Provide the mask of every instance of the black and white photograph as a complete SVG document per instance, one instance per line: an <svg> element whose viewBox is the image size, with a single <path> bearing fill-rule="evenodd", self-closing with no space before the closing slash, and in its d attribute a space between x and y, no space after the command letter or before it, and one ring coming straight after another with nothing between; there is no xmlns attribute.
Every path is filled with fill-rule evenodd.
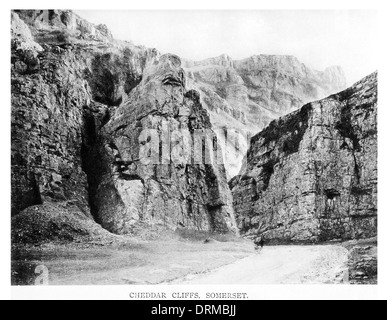
<svg viewBox="0 0 387 320"><path fill-rule="evenodd" d="M4 106L10 141L2 157L11 159L4 175L8 177L10 206L2 215L9 215L10 255L10 286L16 290L31 287L56 288L77 286L89 289L114 286L127 288L128 299L250 299L250 291L233 291L234 286L249 286L255 290L272 285L298 287L323 286L329 290L336 288L378 288L380 276L378 262L379 189L378 156L379 127L384 126L378 116L378 96L379 58L378 13L376 9L337 9L323 10L273 9L219 9L156 10L104 9L13 9L8 11L10 40L8 76L9 101ZM227 314L233 317L239 310L232 306L209 309L196 305L196 315ZM156 305L151 315L171 315L170 310ZM163 287L178 288L171 297ZM195 289L211 287L204 296Z"/></svg>

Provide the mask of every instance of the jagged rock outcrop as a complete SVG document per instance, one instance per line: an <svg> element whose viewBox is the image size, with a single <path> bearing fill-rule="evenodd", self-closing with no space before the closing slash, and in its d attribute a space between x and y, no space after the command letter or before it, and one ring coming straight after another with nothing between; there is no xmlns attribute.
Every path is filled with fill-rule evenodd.
<svg viewBox="0 0 387 320"><path fill-rule="evenodd" d="M113 40L113 37L109 29L104 25L95 25L81 18L70 10L15 10L13 14L18 14L27 24L40 30L55 29L63 31L66 30L73 32L83 39L87 37L95 40L106 41Z"/></svg>
<svg viewBox="0 0 387 320"><path fill-rule="evenodd" d="M83 152L98 133L94 132L94 136L89 135L95 126L89 115L93 112L104 116L99 120L104 123L108 120L110 111L125 100L132 89L141 81L142 73L147 61L158 55L156 51L113 40L107 31L107 38L99 39L92 37L83 29L78 30L80 25L87 25L91 35L96 27L67 11L52 15L45 15L45 19L36 18L41 16L40 11L26 10L12 13L11 33L12 69L12 209L13 216L31 205L40 204L47 201L75 201L81 210L90 217L88 189L88 179L84 169ZM56 17L60 14L76 20L75 26L66 26L56 18L52 21L44 20L48 17ZM78 32L65 34L67 27Z"/></svg>
<svg viewBox="0 0 387 320"><path fill-rule="evenodd" d="M170 56L161 58L158 50L135 46L128 42L114 40L106 27L93 25L69 11L51 10L17 10L12 13L11 36L12 67L11 71L12 109L12 164L11 168L12 188L12 215L29 215L31 206L36 206L35 215L46 216L46 204L53 208L63 203L71 203L73 213L75 207L92 222L95 217L105 227L112 232L125 233L133 221L133 206L138 212L137 220L158 223L165 220L166 226L175 228L178 223L189 228L223 231L235 231L231 194L227 184L224 169L220 166L178 166L171 168L159 165L153 168L157 174L157 178L149 176L146 166L134 169L133 174L120 173L121 167L133 169L126 161L138 157L140 125L168 122L173 127L211 130L211 124L207 114L200 105L198 94L185 88L185 73L178 65L180 59ZM116 158L117 149L108 150L104 147L111 142L116 145L123 162ZM15 219L16 225L21 226L20 217ZM158 111L161 102L165 111ZM93 158L97 153L101 158Z"/></svg>
<svg viewBox="0 0 387 320"><path fill-rule="evenodd" d="M238 174L242 166L242 161L247 151L249 138L267 126L271 121L298 109L307 103L329 96L346 88L346 82L344 74L340 67L331 67L322 72L316 71L307 67L296 58L291 56L280 56L260 55L241 60L234 60L225 54L221 56L198 62L185 61L184 66L191 81L190 85L201 93L203 105L210 111L211 119L221 140L225 140L223 128L240 133L239 143L235 144L234 140L229 142L224 155L227 169L230 179Z"/></svg>
<svg viewBox="0 0 387 320"><path fill-rule="evenodd" d="M262 108L266 108L280 115L282 115L299 108L306 103L312 101L323 98L331 94L343 90L346 86L346 82L344 74L340 67L333 67L329 68L324 72L315 71L307 67L296 58L292 56L273 56L262 55L235 62L235 68L243 80L246 85L249 100L253 102ZM269 123L263 122L264 127Z"/></svg>
<svg viewBox="0 0 387 320"><path fill-rule="evenodd" d="M374 237L377 233L377 73L364 79L345 91L320 101L305 105L302 109L273 122L251 140L252 145L247 155L247 166L243 175L236 177L229 183L232 189L238 225L243 235L255 239L263 236L267 240L273 242L314 242L338 239L342 240Z"/></svg>
<svg viewBox="0 0 387 320"><path fill-rule="evenodd" d="M94 148L90 149L90 163L94 164L92 169L87 173L94 179L90 182L94 186L91 194L94 214L98 222L112 232L122 234L129 233L132 227L140 221L156 224L161 224L173 229L184 227L197 230L223 232L236 231L231 194L227 183L224 166L215 162L194 164L194 156L198 150L202 152L202 139L212 143L214 135L208 114L201 105L198 92L186 89L185 73L177 56L164 55L148 64L144 72L142 82L132 91L126 103L116 110L109 121L103 128Z"/></svg>

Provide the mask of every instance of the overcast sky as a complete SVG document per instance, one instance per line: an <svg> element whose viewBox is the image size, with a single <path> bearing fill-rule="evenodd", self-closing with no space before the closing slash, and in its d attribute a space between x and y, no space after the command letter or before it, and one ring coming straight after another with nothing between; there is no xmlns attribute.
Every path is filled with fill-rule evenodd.
<svg viewBox="0 0 387 320"><path fill-rule="evenodd" d="M349 85L359 80L377 69L377 16L376 11L124 11L114 11L76 10L80 16L96 24L102 23L107 25L117 39L128 40L137 44L156 48L163 53L173 53L190 60L199 60L220 55L225 53L236 59L242 59L257 54L275 54L294 55L307 65L318 70L323 70L330 65L341 65L346 73Z"/></svg>

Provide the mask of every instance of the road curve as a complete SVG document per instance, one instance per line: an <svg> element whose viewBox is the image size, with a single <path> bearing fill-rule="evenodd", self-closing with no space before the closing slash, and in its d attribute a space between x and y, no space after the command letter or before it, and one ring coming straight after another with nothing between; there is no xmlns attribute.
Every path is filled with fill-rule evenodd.
<svg viewBox="0 0 387 320"><path fill-rule="evenodd" d="M174 284L193 285L243 285L278 284L336 284L348 282L348 269L347 264L348 256L348 252L344 247L329 245L318 245L314 246L277 246L265 247L261 252L244 259L205 274L197 275L190 275L181 280L174 282Z"/></svg>

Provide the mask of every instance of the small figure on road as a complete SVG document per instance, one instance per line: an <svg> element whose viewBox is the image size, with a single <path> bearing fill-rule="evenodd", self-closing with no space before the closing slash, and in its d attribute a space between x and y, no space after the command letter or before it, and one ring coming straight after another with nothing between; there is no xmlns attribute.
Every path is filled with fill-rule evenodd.
<svg viewBox="0 0 387 320"><path fill-rule="evenodd" d="M265 241L263 235L258 242L258 239L256 239L255 243L254 241L255 245L255 250L259 251L259 249L263 249L264 245L265 245Z"/></svg>
<svg viewBox="0 0 387 320"><path fill-rule="evenodd" d="M262 236L260 241L259 244L261 248L262 250L265 244L265 241L263 236Z"/></svg>

